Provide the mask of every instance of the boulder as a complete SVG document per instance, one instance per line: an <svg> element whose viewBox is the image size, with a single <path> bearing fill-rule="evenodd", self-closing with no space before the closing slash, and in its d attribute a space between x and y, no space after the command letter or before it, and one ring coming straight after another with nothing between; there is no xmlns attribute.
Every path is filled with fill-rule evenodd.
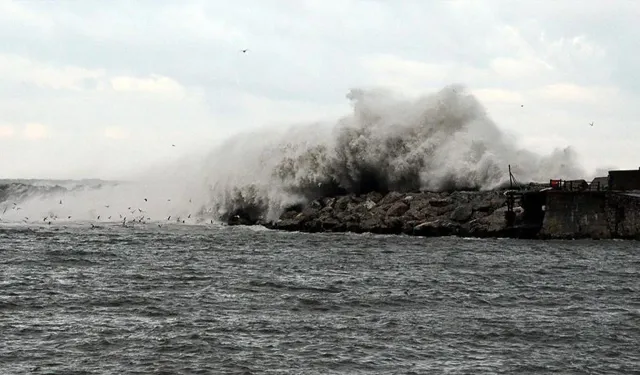
<svg viewBox="0 0 640 375"><path fill-rule="evenodd" d="M403 198L405 196L404 195L398 192L391 192L386 195L380 200L377 203L382 206L385 205L390 205Z"/></svg>
<svg viewBox="0 0 640 375"><path fill-rule="evenodd" d="M507 210L506 207L495 210L492 214L469 222L469 230L470 234L484 237L487 236L500 236L506 230L506 225L505 214Z"/></svg>
<svg viewBox="0 0 640 375"><path fill-rule="evenodd" d="M434 207L444 207L450 205L452 202L453 201L449 198L441 198L443 199L435 198L437 199L433 199L429 200L429 204Z"/></svg>
<svg viewBox="0 0 640 375"><path fill-rule="evenodd" d="M401 216L405 214L409 209L409 207L406 203L402 202L395 202L386 212L387 216Z"/></svg>
<svg viewBox="0 0 640 375"><path fill-rule="evenodd" d="M473 213L473 210L471 205L467 204L463 204L461 205L456 207L450 215L450 219L453 221L460 222L464 222L468 221L471 217Z"/></svg>
<svg viewBox="0 0 640 375"><path fill-rule="evenodd" d="M447 236L452 235L457 233L459 228L456 224L449 222L441 220L430 221L421 223L417 225L413 228L413 235L422 236L432 237L437 236Z"/></svg>
<svg viewBox="0 0 640 375"><path fill-rule="evenodd" d="M364 203L367 210L371 210L372 208L376 206L376 203L373 201L369 199L366 199L368 200Z"/></svg>

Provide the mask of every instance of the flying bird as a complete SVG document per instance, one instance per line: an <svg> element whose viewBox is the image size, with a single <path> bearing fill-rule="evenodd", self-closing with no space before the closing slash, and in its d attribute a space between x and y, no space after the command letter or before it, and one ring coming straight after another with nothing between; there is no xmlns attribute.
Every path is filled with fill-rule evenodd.
<svg viewBox="0 0 640 375"><path fill-rule="evenodd" d="M590 122L589 125L592 126L594 125L594 122Z"/></svg>
<svg viewBox="0 0 640 375"><path fill-rule="evenodd" d="M247 49L242 49L241 52L243 53L245 53L249 50Z"/></svg>

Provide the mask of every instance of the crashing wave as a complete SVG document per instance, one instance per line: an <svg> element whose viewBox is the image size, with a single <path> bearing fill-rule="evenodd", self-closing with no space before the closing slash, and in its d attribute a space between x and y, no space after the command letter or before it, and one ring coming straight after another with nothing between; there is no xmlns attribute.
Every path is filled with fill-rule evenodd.
<svg viewBox="0 0 640 375"><path fill-rule="evenodd" d="M567 178L582 178L585 173L572 149L557 150L549 155L543 156L516 147L493 122L477 99L460 86L449 86L434 94L410 100L395 97L391 92L377 90L351 90L347 96L353 107L353 112L332 124L315 123L275 129L271 128L234 137L210 154L205 165L210 166L208 170L209 204L223 216L239 209L266 216L269 220L276 219L285 207L306 202L319 197L344 193L365 193L371 191L409 191L422 190L437 191L467 189L483 190L496 188L508 181L507 165L511 163L513 172L523 181L545 181L552 175Z"/></svg>

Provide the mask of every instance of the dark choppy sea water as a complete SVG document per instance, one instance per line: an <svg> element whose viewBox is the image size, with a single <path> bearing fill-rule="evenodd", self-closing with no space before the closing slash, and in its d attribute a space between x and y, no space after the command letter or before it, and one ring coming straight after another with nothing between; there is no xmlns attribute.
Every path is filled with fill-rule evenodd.
<svg viewBox="0 0 640 375"><path fill-rule="evenodd" d="M418 374L441 373L631 373L640 369L640 245L636 242L537 242L498 240L433 239L340 234L315 235L264 231L247 228L184 226L129 229L113 225L90 230L85 226L0 228L0 374L229 374Z"/></svg>

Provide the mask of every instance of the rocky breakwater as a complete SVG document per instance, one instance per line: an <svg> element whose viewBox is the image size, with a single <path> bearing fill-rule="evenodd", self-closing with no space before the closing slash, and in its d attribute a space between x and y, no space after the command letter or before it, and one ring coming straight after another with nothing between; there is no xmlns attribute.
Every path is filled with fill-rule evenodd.
<svg viewBox="0 0 640 375"><path fill-rule="evenodd" d="M428 192L406 193L391 192L387 194L374 192L363 195L349 195L319 199L304 205L292 207L285 211L277 221L269 222L240 211L232 213L227 220L230 225L247 225L260 224L272 229L309 232L346 232L388 234L404 234L422 236L446 236L453 235L471 237L522 237L512 229L505 227L506 198L502 191L458 191L451 193L442 193ZM522 209L516 207L515 211L521 213Z"/></svg>

